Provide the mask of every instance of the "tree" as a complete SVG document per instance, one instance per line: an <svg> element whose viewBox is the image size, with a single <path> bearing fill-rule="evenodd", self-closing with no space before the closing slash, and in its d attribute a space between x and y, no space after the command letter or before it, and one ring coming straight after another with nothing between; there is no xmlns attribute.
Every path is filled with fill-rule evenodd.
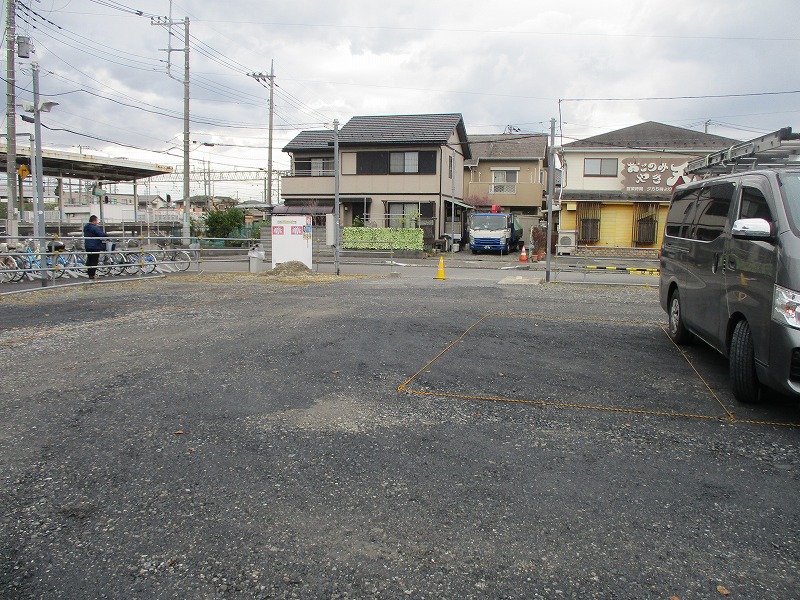
<svg viewBox="0 0 800 600"><path fill-rule="evenodd" d="M477 194L473 194L463 199L463 203L470 205L473 209L477 209L484 208L492 206L492 202L488 196L482 196Z"/></svg>
<svg viewBox="0 0 800 600"><path fill-rule="evenodd" d="M223 210L215 209L209 210L205 217L206 231L207 236L213 238L223 238L227 237L233 232L244 225L245 221L245 214L244 210L237 208L228 208Z"/></svg>

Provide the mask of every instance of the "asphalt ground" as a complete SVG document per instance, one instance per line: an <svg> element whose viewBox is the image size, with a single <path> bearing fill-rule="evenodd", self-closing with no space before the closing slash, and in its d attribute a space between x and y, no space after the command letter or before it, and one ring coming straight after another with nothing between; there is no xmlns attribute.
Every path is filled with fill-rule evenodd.
<svg viewBox="0 0 800 600"><path fill-rule="evenodd" d="M146 281L85 285L0 298L0 414L1 598L681 598L794 598L800 589L798 480L800 407L780 397L753 408L737 405L728 390L727 363L702 344L678 349L661 329L665 321L654 287L515 284L505 276L439 280L404 273L401 277L336 278L328 276L279 280L265 276L169 277Z"/></svg>

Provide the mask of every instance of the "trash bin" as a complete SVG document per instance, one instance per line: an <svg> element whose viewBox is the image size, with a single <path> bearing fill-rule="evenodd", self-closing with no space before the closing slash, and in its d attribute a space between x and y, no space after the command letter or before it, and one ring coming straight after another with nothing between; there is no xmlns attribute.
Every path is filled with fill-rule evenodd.
<svg viewBox="0 0 800 600"><path fill-rule="evenodd" d="M248 251L249 263L249 273L259 273L264 271L265 253L261 246L257 245L252 248Z"/></svg>

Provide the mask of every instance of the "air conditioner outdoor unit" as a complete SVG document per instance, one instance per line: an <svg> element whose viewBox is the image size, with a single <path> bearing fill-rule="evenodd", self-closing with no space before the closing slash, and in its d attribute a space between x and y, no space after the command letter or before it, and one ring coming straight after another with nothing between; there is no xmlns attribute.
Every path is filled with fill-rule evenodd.
<svg viewBox="0 0 800 600"><path fill-rule="evenodd" d="M577 244L577 231L574 230L570 231L559 231L558 236L558 241L556 250L558 255L570 255L575 253Z"/></svg>

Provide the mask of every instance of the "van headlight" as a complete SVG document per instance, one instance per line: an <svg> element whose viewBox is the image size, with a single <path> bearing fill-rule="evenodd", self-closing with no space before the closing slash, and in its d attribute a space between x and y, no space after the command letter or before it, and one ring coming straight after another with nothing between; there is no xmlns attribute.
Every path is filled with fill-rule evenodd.
<svg viewBox="0 0 800 600"><path fill-rule="evenodd" d="M780 323L788 325L795 328L800 328L800 314L798 314L798 308L800 308L800 293L775 285L774 290L772 319Z"/></svg>

